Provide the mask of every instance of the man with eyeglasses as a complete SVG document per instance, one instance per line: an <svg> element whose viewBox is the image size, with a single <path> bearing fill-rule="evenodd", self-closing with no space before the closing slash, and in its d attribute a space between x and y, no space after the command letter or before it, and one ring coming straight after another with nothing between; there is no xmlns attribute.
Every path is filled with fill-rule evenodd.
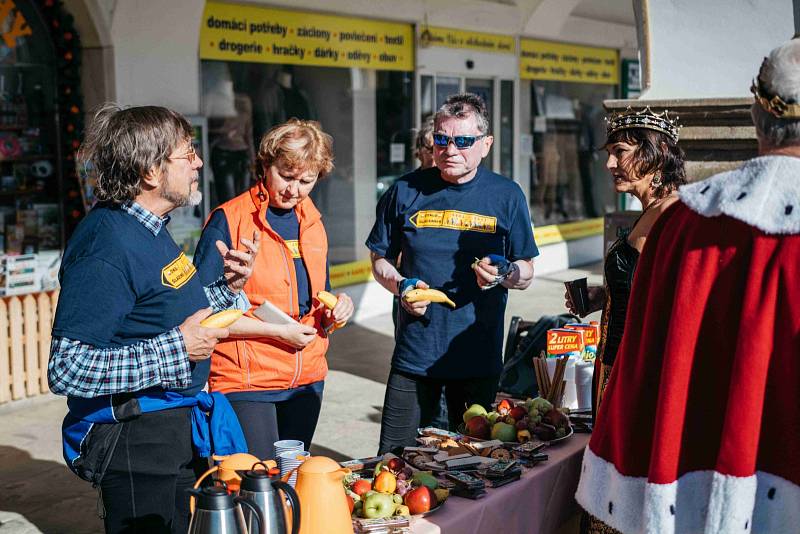
<svg viewBox="0 0 800 534"><path fill-rule="evenodd" d="M538 255L526 199L517 184L480 166L481 160L488 155L492 142L486 105L479 96L469 93L450 96L434 117L434 168L416 170L398 180L382 197L377 208L377 220L366 243L371 252L372 270L377 281L401 300L395 345L383 408L379 453L415 444L416 428L432 423L442 390L446 397L450 430L456 429L466 406L476 403L488 407L494 400L502 364L503 321L508 289L526 289L533 279L533 257ZM426 301L410 303L401 297L413 288L443 290L456 305L455 309ZM400 256L399 269L394 265Z"/></svg>
<svg viewBox="0 0 800 534"><path fill-rule="evenodd" d="M218 340L228 337L228 328L205 328L200 322L213 312L230 307L252 272L253 260L259 248L258 238L240 240L245 250L233 250L217 242L225 267L221 277L204 288L192 263L168 233L169 213L177 207L199 204L198 171L203 163L191 145L192 128L183 116L165 108L150 106L123 109L110 103L97 110L78 155L96 179L97 203L78 226L66 247L59 275L61 289L53 327L48 379L51 392L67 396L68 413L62 427L64 456L69 469L101 490L106 532L186 533L189 524L189 489L194 481L194 458L248 450L236 418L228 402L202 391L209 374L211 353Z"/></svg>

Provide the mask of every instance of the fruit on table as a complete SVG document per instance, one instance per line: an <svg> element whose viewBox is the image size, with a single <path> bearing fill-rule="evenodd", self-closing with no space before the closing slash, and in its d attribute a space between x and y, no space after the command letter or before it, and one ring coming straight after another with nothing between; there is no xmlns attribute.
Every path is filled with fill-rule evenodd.
<svg viewBox="0 0 800 534"><path fill-rule="evenodd" d="M544 441L550 441L556 438L556 433L557 429L553 426L545 423L539 423L533 430L533 434L538 438Z"/></svg>
<svg viewBox="0 0 800 534"><path fill-rule="evenodd" d="M408 506L402 505L398 505L394 513L395 516L410 516L411 514Z"/></svg>
<svg viewBox="0 0 800 534"><path fill-rule="evenodd" d="M397 483L395 490L395 493L402 496L410 489L410 484L407 480L398 478Z"/></svg>
<svg viewBox="0 0 800 534"><path fill-rule="evenodd" d="M351 485L351 490L360 497L363 497L363 495L372 489L372 485L368 480L364 479L358 479Z"/></svg>
<svg viewBox="0 0 800 534"><path fill-rule="evenodd" d="M432 508L436 506L436 497L432 490L426 486L422 485L410 491L405 495L404 500L405 505L408 507L411 514L416 514L428 512Z"/></svg>
<svg viewBox="0 0 800 534"><path fill-rule="evenodd" d="M505 442L512 442L516 440L516 428L512 425L502 422L498 422L492 427L491 436L492 439L496 439Z"/></svg>
<svg viewBox="0 0 800 534"><path fill-rule="evenodd" d="M396 457L392 457L394 458L389 459L386 465L390 471L396 475L400 473L405 467L405 462L402 458Z"/></svg>
<svg viewBox="0 0 800 534"><path fill-rule="evenodd" d="M364 499L364 503L362 511L363 516L370 519L388 517L394 513L396 506L392 494L388 493L375 492Z"/></svg>
<svg viewBox="0 0 800 534"><path fill-rule="evenodd" d="M520 406L515 406L509 411L509 415L517 421L521 420L524 416L528 415L528 411L524 407Z"/></svg>
<svg viewBox="0 0 800 534"><path fill-rule="evenodd" d="M521 443L525 443L531 440L531 434L530 432L527 428L522 430L517 430L517 441Z"/></svg>
<svg viewBox="0 0 800 534"><path fill-rule="evenodd" d="M413 476L413 482L427 487L432 490L435 490L439 485L437 480L430 471L416 471Z"/></svg>
<svg viewBox="0 0 800 534"><path fill-rule="evenodd" d="M376 491L390 494L395 492L397 479L395 475L386 469L378 475L373 482L373 489Z"/></svg>
<svg viewBox="0 0 800 534"><path fill-rule="evenodd" d="M208 328L225 328L231 325L243 315L243 311L236 309L228 309L211 315L200 322L200 326Z"/></svg>
<svg viewBox="0 0 800 534"><path fill-rule="evenodd" d="M384 470L384 466L387 464L383 461L379 461L376 465L373 472L373 478L378 476L379 473Z"/></svg>
<svg viewBox="0 0 800 534"><path fill-rule="evenodd" d="M363 506L363 500L357 500L359 501L355 501L353 509L350 514L356 514L354 515L362 516Z"/></svg>
<svg viewBox="0 0 800 534"><path fill-rule="evenodd" d="M352 514L354 510L355 506L355 502L353 498L350 495L346 495L347 499L350 513Z"/></svg>
<svg viewBox="0 0 800 534"><path fill-rule="evenodd" d="M403 295L403 299L410 303L422 301L428 301L438 303L445 303L454 308L456 307L455 303L447 297L447 295L441 291L434 289L413 289L408 291Z"/></svg>
<svg viewBox="0 0 800 534"><path fill-rule="evenodd" d="M553 405L549 401L545 399L540 397L535 397L531 402L531 407L529 408L529 412L533 409L537 410L541 415L553 409Z"/></svg>
<svg viewBox="0 0 800 534"><path fill-rule="evenodd" d="M480 439L486 439L490 436L491 428L488 420L483 416L474 416L466 422L466 433L468 436Z"/></svg>
<svg viewBox="0 0 800 534"><path fill-rule="evenodd" d="M449 496L449 489L443 488L438 488L434 490L434 494L436 498L437 503L442 504Z"/></svg>
<svg viewBox="0 0 800 534"><path fill-rule="evenodd" d="M490 411L492 412L488 412L486 416L490 425L494 425L497 421L497 420L500 416L499 412L494 411Z"/></svg>
<svg viewBox="0 0 800 534"><path fill-rule="evenodd" d="M569 419L566 414L556 409L552 409L543 415L542 422L553 426L557 428L565 428L569 426Z"/></svg>
<svg viewBox="0 0 800 534"><path fill-rule="evenodd" d="M479 404L472 404L463 414L462 418L465 424L469 422L470 419L477 416L484 416L488 414L484 407Z"/></svg>

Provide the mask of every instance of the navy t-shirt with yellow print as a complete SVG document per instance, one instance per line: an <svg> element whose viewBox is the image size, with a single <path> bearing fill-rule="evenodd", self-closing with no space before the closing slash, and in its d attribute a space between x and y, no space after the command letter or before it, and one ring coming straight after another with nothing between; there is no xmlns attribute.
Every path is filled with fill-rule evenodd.
<svg viewBox="0 0 800 534"><path fill-rule="evenodd" d="M369 249L393 262L400 256L399 272L405 277L422 279L431 287L445 291L456 304L455 310L444 304L431 304L423 317L413 317L400 307L392 366L399 371L437 378L464 379L499 375L502 369L501 357L504 315L508 290L499 285L483 292L478 286L471 266L475 259L496 253L513 261L538 256L526 199L519 186L511 180L480 167L475 177L465 184L455 185L442 180L436 168L415 171L401 178L382 196L377 208L377 219L366 243Z"/></svg>
<svg viewBox="0 0 800 534"><path fill-rule="evenodd" d="M173 240L167 229L167 218L155 234L129 213L114 204L97 204L78 226L67 244L60 270L61 289L53 329L53 335L83 342L101 348L134 344L157 336L182 324L186 318L209 304L205 291L193 264ZM192 385L181 393L192 395L200 391L208 379L210 359L192 363Z"/></svg>

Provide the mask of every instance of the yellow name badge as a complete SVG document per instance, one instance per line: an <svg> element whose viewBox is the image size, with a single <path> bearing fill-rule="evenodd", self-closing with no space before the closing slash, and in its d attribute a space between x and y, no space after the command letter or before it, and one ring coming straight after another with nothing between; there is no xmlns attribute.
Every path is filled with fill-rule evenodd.
<svg viewBox="0 0 800 534"><path fill-rule="evenodd" d="M196 273L196 269L182 251L179 256L162 269L162 275L161 277L162 285L176 289L180 288L188 282Z"/></svg>
<svg viewBox="0 0 800 534"><path fill-rule="evenodd" d="M453 210L421 210L412 215L409 220L416 228L442 228L463 231L470 231L486 233L496 233L497 223L496 217Z"/></svg>
<svg viewBox="0 0 800 534"><path fill-rule="evenodd" d="M302 258L302 255L300 249L298 240L286 240L285 243L290 252L293 259L298 259Z"/></svg>

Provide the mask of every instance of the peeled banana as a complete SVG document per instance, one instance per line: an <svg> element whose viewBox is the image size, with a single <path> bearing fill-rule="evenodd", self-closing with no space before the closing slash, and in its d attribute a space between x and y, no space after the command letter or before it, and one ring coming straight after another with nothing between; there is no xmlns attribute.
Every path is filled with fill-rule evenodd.
<svg viewBox="0 0 800 534"><path fill-rule="evenodd" d="M412 289L404 294L403 297L406 301L411 303L421 301L427 301L439 303L445 303L454 308L456 307L455 303L447 297L447 295L441 291L434 289Z"/></svg>
<svg viewBox="0 0 800 534"><path fill-rule="evenodd" d="M318 300L327 308L332 310L336 305L338 301L337 297L331 293L326 291L318 291L317 296ZM336 329L341 328L346 325L346 321L340 323L336 323L335 326Z"/></svg>
<svg viewBox="0 0 800 534"><path fill-rule="evenodd" d="M225 328L231 325L243 315L243 311L238 309L227 309L212 315L201 321L200 326L208 328Z"/></svg>

